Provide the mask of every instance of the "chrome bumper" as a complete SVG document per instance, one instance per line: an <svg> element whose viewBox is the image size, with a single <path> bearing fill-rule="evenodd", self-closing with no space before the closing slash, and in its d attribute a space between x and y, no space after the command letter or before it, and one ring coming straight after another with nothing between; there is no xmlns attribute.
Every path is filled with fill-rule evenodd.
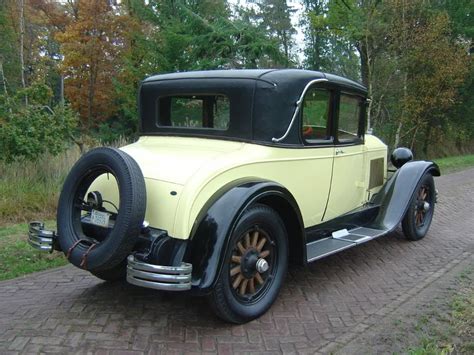
<svg viewBox="0 0 474 355"><path fill-rule="evenodd" d="M46 230L44 228L44 223L36 221L29 223L28 242L32 247L41 251L52 252L54 244L56 237L54 231Z"/></svg>
<svg viewBox="0 0 474 355"><path fill-rule="evenodd" d="M176 291L182 291L189 290L191 287L192 264L182 262L180 266L165 266L145 263L136 259L133 255L129 255L127 261L128 261L127 270L127 281L132 284L143 287L161 290Z"/></svg>

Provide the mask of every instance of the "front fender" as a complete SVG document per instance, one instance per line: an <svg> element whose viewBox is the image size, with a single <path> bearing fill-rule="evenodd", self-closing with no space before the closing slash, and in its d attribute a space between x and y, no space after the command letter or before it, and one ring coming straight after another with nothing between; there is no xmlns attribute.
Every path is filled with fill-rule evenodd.
<svg viewBox="0 0 474 355"><path fill-rule="evenodd" d="M195 292L205 294L210 292L216 281L225 259L225 254L227 250L229 239L237 222L248 206L264 197L277 196L285 199L294 207L301 221L300 212L292 195L282 186L274 182L264 181L258 181L244 183L229 189L213 199L211 205L205 208L198 221L189 241L184 260L193 265L192 285Z"/></svg>
<svg viewBox="0 0 474 355"><path fill-rule="evenodd" d="M428 161L412 161L405 164L399 169L393 175L374 198L372 202L377 205L380 205L380 210L378 215L373 224L373 227L383 230L392 231L402 220L408 208L409 204L419 182L424 174L428 172L435 176L440 176L440 172L439 168L434 162Z"/></svg>

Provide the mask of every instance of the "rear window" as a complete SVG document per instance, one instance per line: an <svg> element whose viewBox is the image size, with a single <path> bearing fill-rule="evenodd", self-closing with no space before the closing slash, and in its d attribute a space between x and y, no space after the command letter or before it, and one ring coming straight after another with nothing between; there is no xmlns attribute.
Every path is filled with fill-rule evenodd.
<svg viewBox="0 0 474 355"><path fill-rule="evenodd" d="M205 95L190 95L168 96L158 98L158 118L157 120L158 126L164 127L187 128L199 129L200 128L222 130L227 130L229 126L230 116L230 104L229 100L225 95L217 94L207 94Z"/></svg>

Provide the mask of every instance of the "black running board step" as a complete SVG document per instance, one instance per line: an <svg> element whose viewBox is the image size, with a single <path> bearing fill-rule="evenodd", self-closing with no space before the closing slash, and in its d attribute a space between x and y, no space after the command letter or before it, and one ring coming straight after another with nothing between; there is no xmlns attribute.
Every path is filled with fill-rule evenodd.
<svg viewBox="0 0 474 355"><path fill-rule="evenodd" d="M333 233L331 237L308 243L306 247L307 251L307 261L310 262L320 259L324 257L369 241L387 233L388 231L364 227L359 227L349 230L344 229Z"/></svg>

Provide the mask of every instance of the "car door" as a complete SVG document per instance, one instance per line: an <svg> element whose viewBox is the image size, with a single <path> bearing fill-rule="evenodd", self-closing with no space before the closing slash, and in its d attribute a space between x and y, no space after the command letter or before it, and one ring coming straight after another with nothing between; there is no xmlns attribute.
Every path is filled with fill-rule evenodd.
<svg viewBox="0 0 474 355"><path fill-rule="evenodd" d="M301 174L304 178L300 185L300 189L304 189L304 196L303 200L304 204L300 207L303 212L305 223L305 227L310 227L315 225L321 223L326 207L330 190L334 155L334 142L332 122L332 117L335 106L335 92L327 88L315 85L308 89L303 100L301 110L301 135L304 146L304 154L307 159Z"/></svg>
<svg viewBox="0 0 474 355"><path fill-rule="evenodd" d="M361 206L366 201L365 166L363 137L365 110L365 98L351 93L339 92L336 99L335 122L334 133L335 131L335 151L330 192L326 212L323 219L326 221L339 216Z"/></svg>

